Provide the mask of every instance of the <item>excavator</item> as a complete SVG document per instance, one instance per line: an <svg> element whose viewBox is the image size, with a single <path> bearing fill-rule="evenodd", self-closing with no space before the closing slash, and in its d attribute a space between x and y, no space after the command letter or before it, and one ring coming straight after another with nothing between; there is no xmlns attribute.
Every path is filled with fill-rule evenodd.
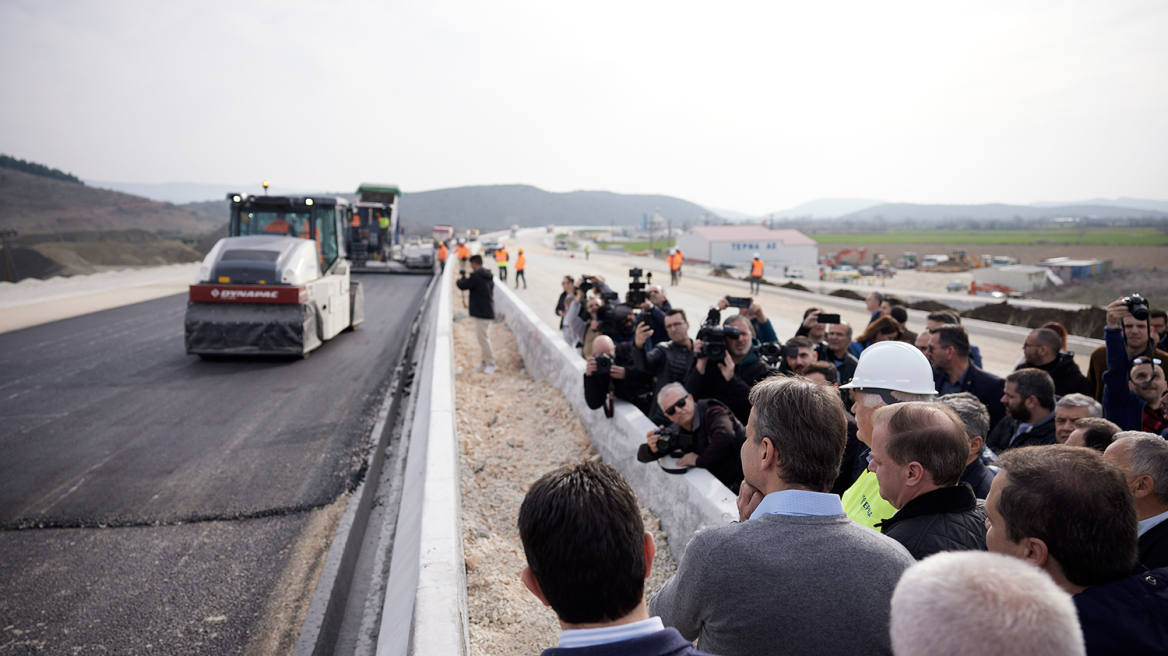
<svg viewBox="0 0 1168 656"><path fill-rule="evenodd" d="M186 353L202 357L222 355L290 355L305 357L324 342L364 321L363 293L360 282L350 280L351 263L345 258L345 228L350 226L354 208L342 197L308 197L260 196L229 193L230 210L229 236L218 241L207 255L197 274L197 282L191 286L184 324Z"/></svg>
<svg viewBox="0 0 1168 656"><path fill-rule="evenodd" d="M828 256L823 263L830 266L834 267L839 265L845 255L856 254L858 255L857 266L859 266L863 261L867 254L867 248L858 248L856 249L846 249L842 250L833 256Z"/></svg>

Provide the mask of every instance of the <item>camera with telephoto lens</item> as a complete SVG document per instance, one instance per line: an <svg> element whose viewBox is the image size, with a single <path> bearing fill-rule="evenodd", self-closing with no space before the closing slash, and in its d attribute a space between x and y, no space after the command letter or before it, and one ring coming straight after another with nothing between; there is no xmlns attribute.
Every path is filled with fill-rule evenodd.
<svg viewBox="0 0 1168 656"><path fill-rule="evenodd" d="M768 365L773 365L779 362L784 353L782 344L778 342L764 342L752 348L753 352Z"/></svg>
<svg viewBox="0 0 1168 656"><path fill-rule="evenodd" d="M602 292L601 294L604 304L597 308L595 317L598 323L598 330L601 334L610 335L617 334L620 321L624 317L618 311L618 307L626 307L614 305L614 302L619 300L619 295L615 292Z"/></svg>
<svg viewBox="0 0 1168 656"><path fill-rule="evenodd" d="M715 307L711 307L704 325L700 330L696 338L702 341L702 349L697 355L715 361L723 360L727 354L726 338L738 338L742 332L735 326L720 326L720 311Z"/></svg>
<svg viewBox="0 0 1168 656"><path fill-rule="evenodd" d="M607 354L596 354L594 358L596 365L596 375L611 375L611 371L613 363L613 357Z"/></svg>
<svg viewBox="0 0 1168 656"><path fill-rule="evenodd" d="M1127 306L1133 317L1138 321L1148 321L1150 314L1149 305L1146 299L1137 293L1130 296L1125 297L1121 299Z"/></svg>
<svg viewBox="0 0 1168 656"><path fill-rule="evenodd" d="M656 432L658 436L657 449L659 453L667 454L676 449L683 448L682 441L683 430L678 424L670 424L658 428Z"/></svg>
<svg viewBox="0 0 1168 656"><path fill-rule="evenodd" d="M643 270L639 268L634 268L629 270L629 274L631 281L629 284L629 290L626 295L626 303L631 306L638 307L644 304L648 299L648 294L644 291L651 280L652 273L644 274ZM646 274L647 282L641 282L640 277Z"/></svg>

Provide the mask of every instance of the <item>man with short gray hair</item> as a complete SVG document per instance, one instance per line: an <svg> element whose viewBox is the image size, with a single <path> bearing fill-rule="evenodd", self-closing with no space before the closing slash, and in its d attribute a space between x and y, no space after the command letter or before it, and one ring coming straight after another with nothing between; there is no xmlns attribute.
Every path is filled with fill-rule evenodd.
<svg viewBox="0 0 1168 656"><path fill-rule="evenodd" d="M964 656L1080 656L1087 653L1072 597L1057 586L1045 572L1018 559L1000 554L964 551L938 554L922 561L908 570L898 583L892 598L890 628L894 656L932 656L942 654L960 654Z"/></svg>
<svg viewBox="0 0 1168 656"><path fill-rule="evenodd" d="M650 611L688 640L697 639L700 649L725 656L798 653L806 656L889 653L888 614L891 592L903 572L915 561L897 541L857 525L844 514L839 497L828 492L836 478L845 445L846 426L843 406L835 390L801 378L773 377L757 384L750 393L752 408L741 453L744 477L738 499L740 522L708 529L693 536L676 573L649 602Z"/></svg>
<svg viewBox="0 0 1168 656"><path fill-rule="evenodd" d="M970 449L965 427L955 412L945 404L910 402L881 407L874 414L870 469L877 477L881 496L898 509L895 515L877 525L883 533L903 544L917 560L941 551L966 550L985 550L985 513L971 487L960 481Z"/></svg>
<svg viewBox="0 0 1168 656"><path fill-rule="evenodd" d="M1076 393L1064 396L1057 401L1055 408L1055 439L1058 444L1064 444L1075 429L1074 425L1077 420L1090 417L1100 418L1104 415L1102 405L1092 397L1085 394Z"/></svg>
<svg viewBox="0 0 1168 656"><path fill-rule="evenodd" d="M970 446L965 468L960 481L970 485L978 499L985 500L997 470L986 466L982 459L984 453L985 437L989 432L989 414L984 405L974 395L965 392L941 396L936 400L954 410L964 423Z"/></svg>
<svg viewBox="0 0 1168 656"><path fill-rule="evenodd" d="M1152 569L1168 566L1168 441L1154 434L1137 431L1127 431L1116 434L1115 439L1103 455L1118 467L1124 474L1135 501L1138 523L1138 559L1141 564Z"/></svg>

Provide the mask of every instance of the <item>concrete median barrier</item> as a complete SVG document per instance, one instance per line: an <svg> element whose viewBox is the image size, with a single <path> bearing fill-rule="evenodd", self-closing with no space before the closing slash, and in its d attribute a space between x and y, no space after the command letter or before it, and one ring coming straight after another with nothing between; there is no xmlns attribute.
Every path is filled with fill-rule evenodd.
<svg viewBox="0 0 1168 656"><path fill-rule="evenodd" d="M635 454L654 424L632 404L617 400L613 418L606 418L603 411L590 409L585 402L582 381L586 362L505 285L496 285L495 290L496 310L514 334L528 373L535 378L555 385L564 395L589 433L594 447L604 460L618 469L630 482L640 499L659 519L668 536L673 557L679 562L689 541L696 532L705 527L725 524L738 519L734 495L708 471L694 468L683 475L668 474L656 464L638 462Z"/></svg>

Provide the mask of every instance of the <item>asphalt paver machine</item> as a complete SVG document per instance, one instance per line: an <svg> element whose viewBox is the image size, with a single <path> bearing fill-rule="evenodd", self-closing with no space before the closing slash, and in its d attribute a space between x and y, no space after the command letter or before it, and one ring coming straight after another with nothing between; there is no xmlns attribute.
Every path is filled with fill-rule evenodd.
<svg viewBox="0 0 1168 656"><path fill-rule="evenodd" d="M391 272L398 268L393 263L400 259L401 237L398 208L401 191L394 185L371 183L363 183L358 187L351 217L346 226L346 241L355 272Z"/></svg>

